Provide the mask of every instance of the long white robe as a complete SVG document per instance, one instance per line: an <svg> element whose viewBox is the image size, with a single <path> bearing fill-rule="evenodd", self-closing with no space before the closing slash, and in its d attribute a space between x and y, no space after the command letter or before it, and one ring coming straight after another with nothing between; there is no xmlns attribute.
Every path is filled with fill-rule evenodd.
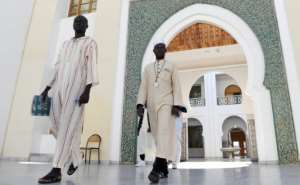
<svg viewBox="0 0 300 185"><path fill-rule="evenodd" d="M53 164L54 167L62 168L71 162L77 167L81 161L80 144L83 121L83 117L84 105L79 106L78 101L87 84L97 85L99 83L98 79L97 64L97 44L92 38L85 36L77 39L73 38L64 42L60 51L54 71L52 76L47 84L47 85L52 87L52 103L50 117L52 124L51 130L53 134L57 139L56 150L54 155Z"/></svg>
<svg viewBox="0 0 300 185"><path fill-rule="evenodd" d="M176 68L173 64L166 61L163 68L158 81L159 86L157 87L154 85L156 77L155 72L155 68L154 63L149 64L144 70L138 96L137 104L145 105L147 101L147 109L149 113L149 117L152 134L156 145L156 157L164 158L172 161L176 161L176 133L175 116L171 115L172 106L174 105L184 107L179 79L178 76L178 72Z"/></svg>

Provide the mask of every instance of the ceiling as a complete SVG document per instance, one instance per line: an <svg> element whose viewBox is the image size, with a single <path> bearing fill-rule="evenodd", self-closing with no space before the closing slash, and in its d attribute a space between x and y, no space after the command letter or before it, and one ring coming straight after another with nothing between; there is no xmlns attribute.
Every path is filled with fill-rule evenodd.
<svg viewBox="0 0 300 185"><path fill-rule="evenodd" d="M213 25L208 24L204 23L197 23L180 32L168 45L168 52L182 51L194 49L205 48L220 46L228 45L237 44L236 40L229 34L225 31L220 28Z"/></svg>

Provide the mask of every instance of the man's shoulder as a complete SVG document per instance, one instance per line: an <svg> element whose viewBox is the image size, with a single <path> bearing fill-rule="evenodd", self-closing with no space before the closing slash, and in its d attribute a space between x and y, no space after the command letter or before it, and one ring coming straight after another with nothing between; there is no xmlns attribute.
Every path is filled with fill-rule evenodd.
<svg viewBox="0 0 300 185"><path fill-rule="evenodd" d="M168 69L173 71L176 67L173 63L174 62L171 62L167 60L165 61L166 63L164 65L165 68L169 68ZM147 64L144 69L148 69L146 70L151 69L152 69L155 63L156 62L151 62Z"/></svg>
<svg viewBox="0 0 300 185"><path fill-rule="evenodd" d="M69 39L65 40L62 44L62 46L63 48L67 46L69 42L70 43L72 40L73 39Z"/></svg>
<svg viewBox="0 0 300 185"><path fill-rule="evenodd" d="M169 67L174 67L174 66L173 62L172 62L168 60L165 61L166 64L165 65Z"/></svg>
<svg viewBox="0 0 300 185"><path fill-rule="evenodd" d="M172 71L176 69L176 66L173 62L166 60L165 68L167 68Z"/></svg>
<svg viewBox="0 0 300 185"><path fill-rule="evenodd" d="M87 36L86 38L88 39L90 44L98 45L97 44L97 43L95 39L91 37Z"/></svg>

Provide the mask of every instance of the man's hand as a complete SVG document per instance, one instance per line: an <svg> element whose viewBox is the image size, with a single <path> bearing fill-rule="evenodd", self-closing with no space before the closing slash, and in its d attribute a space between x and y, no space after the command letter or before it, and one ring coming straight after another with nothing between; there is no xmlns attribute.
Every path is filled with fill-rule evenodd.
<svg viewBox="0 0 300 185"><path fill-rule="evenodd" d="M140 129L142 128L143 120L143 116L140 116L140 118L138 124L137 136L139 136Z"/></svg>
<svg viewBox="0 0 300 185"><path fill-rule="evenodd" d="M89 98L90 98L89 92L84 91L82 95L80 96L79 101L79 106L81 106L83 104L87 104L89 102Z"/></svg>
<svg viewBox="0 0 300 185"><path fill-rule="evenodd" d="M89 102L90 94L90 90L92 85L90 84L88 85L87 85L84 91L80 97L79 100L79 106L81 106L83 104L87 104Z"/></svg>
<svg viewBox="0 0 300 185"><path fill-rule="evenodd" d="M49 86L47 86L43 92L42 92L40 96L41 96L42 100L42 102L45 102L48 95L48 91L52 88Z"/></svg>
<svg viewBox="0 0 300 185"><path fill-rule="evenodd" d="M175 117L179 117L181 112L181 111L178 107L174 106L172 108L171 114L175 116Z"/></svg>
<svg viewBox="0 0 300 185"><path fill-rule="evenodd" d="M139 117L143 117L144 115L144 106L142 104L138 104L137 107L137 113Z"/></svg>

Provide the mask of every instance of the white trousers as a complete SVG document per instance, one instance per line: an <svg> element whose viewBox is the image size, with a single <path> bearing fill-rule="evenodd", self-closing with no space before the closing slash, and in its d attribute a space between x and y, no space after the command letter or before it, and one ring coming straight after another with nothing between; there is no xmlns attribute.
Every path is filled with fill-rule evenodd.
<svg viewBox="0 0 300 185"><path fill-rule="evenodd" d="M176 159L175 163L179 163L181 158L181 150L182 134L182 121L180 117L176 118Z"/></svg>
<svg viewBox="0 0 300 185"><path fill-rule="evenodd" d="M154 142L151 133L148 133L147 131L149 127L148 124L148 118L147 111L145 111L143 121L143 123L138 136L137 139L137 161L141 161L140 156L141 154L145 154L145 160L153 161L155 155L155 151Z"/></svg>

